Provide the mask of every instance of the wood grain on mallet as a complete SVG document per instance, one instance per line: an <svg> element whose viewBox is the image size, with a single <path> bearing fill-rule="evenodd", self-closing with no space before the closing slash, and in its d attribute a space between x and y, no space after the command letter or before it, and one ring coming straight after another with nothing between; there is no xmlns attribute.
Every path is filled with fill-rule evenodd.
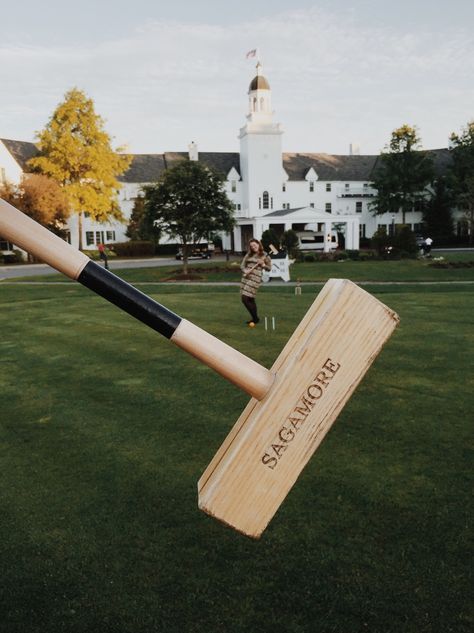
<svg viewBox="0 0 474 633"><path fill-rule="evenodd" d="M330 280L324 287L270 370L277 376L263 401L251 400L198 482L199 506L202 510L247 535L258 539L353 392L398 323L398 316L382 303L348 280Z"/></svg>

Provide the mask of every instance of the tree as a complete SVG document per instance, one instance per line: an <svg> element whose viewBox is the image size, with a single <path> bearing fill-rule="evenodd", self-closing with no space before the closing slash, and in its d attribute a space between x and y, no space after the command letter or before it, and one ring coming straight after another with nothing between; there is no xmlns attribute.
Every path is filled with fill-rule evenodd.
<svg viewBox="0 0 474 633"><path fill-rule="evenodd" d="M183 160L164 172L157 183L144 188L145 206L144 221L156 231L168 234L171 238L178 238L183 246L183 272L187 275L190 247L218 230L230 231L234 225L233 205L223 189L224 176L196 161Z"/></svg>
<svg viewBox="0 0 474 633"><path fill-rule="evenodd" d="M423 221L425 228L425 235L433 238L437 241L451 237L453 232L453 225L451 209L453 201L453 195L448 186L445 177L438 177L433 185L433 193L431 199L426 203L423 214Z"/></svg>
<svg viewBox="0 0 474 633"><path fill-rule="evenodd" d="M64 191L53 179L37 174L25 174L19 185L5 184L1 190L1 197L11 203L37 222L58 234L63 231L65 222L70 213L69 203Z"/></svg>
<svg viewBox="0 0 474 633"><path fill-rule="evenodd" d="M427 187L433 178L433 164L427 153L419 150L421 144L416 128L405 125L393 131L390 143L380 157L380 164L376 167L375 176L372 186L377 190L377 195L370 204L375 214L394 213L402 212L402 223L405 224L406 213L423 203L428 196Z"/></svg>
<svg viewBox="0 0 474 633"><path fill-rule="evenodd" d="M474 119L463 128L460 135L453 133L450 138L451 142L451 146L452 166L450 172L450 181L453 188L456 204L459 209L463 211L464 215L463 219L467 222L469 234L469 242L472 246L473 241L474 227Z"/></svg>
<svg viewBox="0 0 474 633"><path fill-rule="evenodd" d="M19 209L33 219L61 237L65 237L64 226L70 211L69 203L64 191L53 179L37 174L28 174L23 176L19 186L8 183L0 186L0 197Z"/></svg>
<svg viewBox="0 0 474 633"><path fill-rule="evenodd" d="M117 199L117 190L121 187L116 177L126 171L131 161L131 157L117 154L122 149L112 150L111 145L111 138L103 129L104 121L95 111L93 101L76 87L65 94L64 101L57 106L44 130L37 134L40 155L29 160L29 166L34 171L52 178L63 187L73 211L79 215L79 248L82 248L82 213L87 212L95 221L104 222L111 218L123 219Z"/></svg>
<svg viewBox="0 0 474 633"><path fill-rule="evenodd" d="M151 238L150 229L152 227L147 227L144 216L145 212L145 201L143 195L140 195L135 198L134 204L126 232L126 236L132 240L147 240Z"/></svg>

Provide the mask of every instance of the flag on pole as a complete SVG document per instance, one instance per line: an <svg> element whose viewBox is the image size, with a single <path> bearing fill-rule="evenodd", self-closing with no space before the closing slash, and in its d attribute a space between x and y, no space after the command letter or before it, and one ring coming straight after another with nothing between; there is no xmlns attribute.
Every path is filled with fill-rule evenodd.
<svg viewBox="0 0 474 633"><path fill-rule="evenodd" d="M257 49L253 49L249 51L248 51L246 55L246 59L250 59L251 58L256 57L257 51Z"/></svg>

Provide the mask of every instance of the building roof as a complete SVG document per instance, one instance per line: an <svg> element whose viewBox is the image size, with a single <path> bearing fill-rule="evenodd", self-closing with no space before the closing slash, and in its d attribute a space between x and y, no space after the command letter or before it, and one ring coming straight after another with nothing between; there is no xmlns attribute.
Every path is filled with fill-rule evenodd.
<svg viewBox="0 0 474 633"><path fill-rule="evenodd" d="M277 217L289 215L302 209L307 208L305 207L297 207L299 208L283 209L277 210L264 215L264 217Z"/></svg>
<svg viewBox="0 0 474 633"><path fill-rule="evenodd" d="M133 155L131 164L128 170L118 178L121 182L138 183L148 183L157 181L164 170L173 166L179 161L188 159L188 152L166 152L163 154L155 154ZM233 167L240 173L240 162L239 153L223 152L200 152L198 156L200 162L222 173L226 176Z"/></svg>
<svg viewBox="0 0 474 633"><path fill-rule="evenodd" d="M283 153L283 166L290 180L304 180L307 173L311 167L316 171L319 180L326 181L340 181L344 180L357 181L370 180L378 156L374 155L333 155L322 153Z"/></svg>
<svg viewBox="0 0 474 633"><path fill-rule="evenodd" d="M14 159L19 165L23 171L28 171L27 164L28 160L38 155L39 151L35 143L1 138L0 141L3 143Z"/></svg>
<svg viewBox="0 0 474 633"><path fill-rule="evenodd" d="M151 183L157 181L165 168L164 154L136 154L132 156L132 161L127 171L118 177L118 181L129 183Z"/></svg>
<svg viewBox="0 0 474 633"><path fill-rule="evenodd" d="M380 159L379 155L334 155L323 153L282 153L283 166L291 181L302 181L312 166L321 181L371 181ZM188 152L166 152L162 154L132 154L132 162L128 170L118 178L121 182L134 183L149 183L157 181L162 172L180 160L188 158ZM236 152L199 152L199 161L226 175L233 167L240 175L240 154ZM23 170L28 172L27 161L40 153L35 143L1 138L0 140ZM437 175L444 174L452 159L448 148L427 150L434 163L434 168Z"/></svg>

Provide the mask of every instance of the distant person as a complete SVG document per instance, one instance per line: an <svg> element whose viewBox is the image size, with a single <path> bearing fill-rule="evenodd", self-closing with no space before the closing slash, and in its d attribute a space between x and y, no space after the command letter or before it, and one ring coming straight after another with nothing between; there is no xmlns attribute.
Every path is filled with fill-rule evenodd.
<svg viewBox="0 0 474 633"><path fill-rule="evenodd" d="M104 261L104 263L105 269L109 270L107 254L106 253L105 245L103 243L99 243L98 246L99 255L100 259Z"/></svg>
<svg viewBox="0 0 474 633"><path fill-rule="evenodd" d="M424 241L424 255L428 257L431 257L431 251L433 240L429 237L427 237Z"/></svg>
<svg viewBox="0 0 474 633"><path fill-rule="evenodd" d="M255 298L262 281L263 269L270 271L272 266L271 258L264 252L263 247L260 241L256 239L250 239L248 251L244 257L241 264L242 275L240 292L242 302L250 314L251 320L246 322L251 328L259 322L259 320Z"/></svg>

